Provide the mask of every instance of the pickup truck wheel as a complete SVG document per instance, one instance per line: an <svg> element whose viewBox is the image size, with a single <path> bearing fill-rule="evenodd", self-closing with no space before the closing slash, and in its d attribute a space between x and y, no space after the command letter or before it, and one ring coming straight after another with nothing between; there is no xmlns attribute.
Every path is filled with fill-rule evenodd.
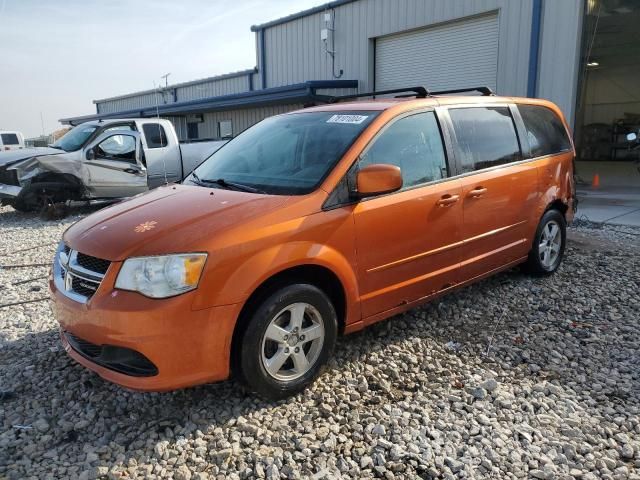
<svg viewBox="0 0 640 480"><path fill-rule="evenodd" d="M32 189L28 189L22 192L11 205L16 210L24 213L33 212L39 211L42 207L42 203L41 203L37 192Z"/></svg>
<svg viewBox="0 0 640 480"><path fill-rule="evenodd" d="M39 184L26 187L12 203L13 208L22 212L38 212L47 217L51 215L52 207L65 202L73 197L73 193L68 190L58 188L54 189L48 188L46 185ZM55 209L60 211L60 208Z"/></svg>
<svg viewBox="0 0 640 480"><path fill-rule="evenodd" d="M561 264L565 250L566 240L566 222L563 215L557 210L553 209L547 211L543 216L536 231L532 247L527 261L524 266L524 270L534 275L541 276L549 275L555 272Z"/></svg>
<svg viewBox="0 0 640 480"><path fill-rule="evenodd" d="M306 284L294 284L278 290L261 303L253 312L244 330L240 345L239 359L239 371L241 379L249 389L268 399L275 400L290 396L301 391L317 377L333 351L337 335L337 318L335 310L329 298L317 287Z"/></svg>

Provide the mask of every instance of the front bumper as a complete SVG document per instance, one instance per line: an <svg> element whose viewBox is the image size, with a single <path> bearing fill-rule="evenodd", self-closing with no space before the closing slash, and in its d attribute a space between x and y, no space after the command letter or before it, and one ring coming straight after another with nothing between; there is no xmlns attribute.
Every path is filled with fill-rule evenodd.
<svg viewBox="0 0 640 480"><path fill-rule="evenodd" d="M96 292L85 303L72 299L62 290L59 282L55 281L55 267L49 281L53 312L60 325L63 346L69 355L79 363L100 375L104 379L131 389L146 391L165 391L227 379L230 372L230 356L232 333L242 304L227 305L198 310L191 310L193 292L167 299L157 300L148 298L136 293L112 289L120 263L113 262ZM99 348L133 352L145 358L157 370L156 374L151 370L140 376L129 369L105 362L102 357L94 359L73 340ZM126 355L123 363L130 361Z"/></svg>

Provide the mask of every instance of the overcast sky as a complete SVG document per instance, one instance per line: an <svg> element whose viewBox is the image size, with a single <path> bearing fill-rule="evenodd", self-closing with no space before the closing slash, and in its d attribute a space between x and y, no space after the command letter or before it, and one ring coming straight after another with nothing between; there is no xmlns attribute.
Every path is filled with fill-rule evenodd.
<svg viewBox="0 0 640 480"><path fill-rule="evenodd" d="M169 83L177 83L254 67L256 63L254 33L250 31L250 25L262 23L321 4L328 0L0 0L0 129L20 130L28 137L42 134L41 113L46 134L59 127L58 118L95 113L95 106L91 100L152 88L160 83L162 74L170 72Z"/></svg>

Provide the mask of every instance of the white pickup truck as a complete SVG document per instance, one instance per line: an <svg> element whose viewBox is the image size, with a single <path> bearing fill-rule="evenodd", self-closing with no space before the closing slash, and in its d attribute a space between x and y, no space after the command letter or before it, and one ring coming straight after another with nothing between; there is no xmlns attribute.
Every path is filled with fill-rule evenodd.
<svg viewBox="0 0 640 480"><path fill-rule="evenodd" d="M0 152L0 203L12 206L19 211L33 211L49 204L68 201L112 200L129 197L166 183L181 181L197 166L227 141L180 143L171 122L164 119L112 119L88 122L78 125L49 147L34 148Z"/></svg>
<svg viewBox="0 0 640 480"><path fill-rule="evenodd" d="M24 138L21 132L15 131L8 131L0 130L0 151L7 151L12 150L23 149L25 146Z"/></svg>

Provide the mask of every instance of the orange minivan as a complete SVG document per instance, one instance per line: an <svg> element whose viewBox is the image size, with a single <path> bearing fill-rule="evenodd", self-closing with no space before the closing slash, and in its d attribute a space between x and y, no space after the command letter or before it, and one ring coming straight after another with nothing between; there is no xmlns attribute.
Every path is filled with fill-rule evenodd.
<svg viewBox="0 0 640 480"><path fill-rule="evenodd" d="M573 219L575 204L573 172L574 149L564 117L555 104L538 99L499 97L482 87L480 95L431 94L419 87L399 98L329 103L265 119L236 137L201 164L182 184L170 184L99 211L74 224L64 234L54 261L50 282L53 309L60 324L63 345L70 356L109 381L138 390L165 391L229 378L233 373L257 394L274 399L294 394L314 380L331 355L338 335L350 333L517 264L536 275L547 275L559 268L565 248L567 223Z"/></svg>

